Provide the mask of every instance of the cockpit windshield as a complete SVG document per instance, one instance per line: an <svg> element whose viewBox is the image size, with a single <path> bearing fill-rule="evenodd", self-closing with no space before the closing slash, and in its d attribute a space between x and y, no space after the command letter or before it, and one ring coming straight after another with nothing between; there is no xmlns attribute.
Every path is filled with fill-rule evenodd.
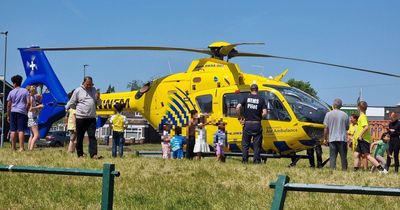
<svg viewBox="0 0 400 210"><path fill-rule="evenodd" d="M321 123L322 125L325 115L329 110L328 106L322 102L308 94L296 88L292 87L269 86L277 90L284 96L288 103L291 107L299 121L317 123Z"/></svg>

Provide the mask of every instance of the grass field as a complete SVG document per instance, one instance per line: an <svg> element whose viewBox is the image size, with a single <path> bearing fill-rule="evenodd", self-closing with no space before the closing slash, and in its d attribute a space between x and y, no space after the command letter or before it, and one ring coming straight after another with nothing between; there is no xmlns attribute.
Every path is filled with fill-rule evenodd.
<svg viewBox="0 0 400 210"><path fill-rule="evenodd" d="M75 154L68 154L65 148L54 149L50 148L38 149L31 152L12 152L6 143L6 148L0 149L0 164L96 169L101 169L104 163L116 163L116 169L121 172L121 176L115 179L114 209L269 209L272 201L273 190L268 187L269 182L277 180L277 174L288 174L292 182L303 183L315 183L338 184L370 186L400 187L399 175L391 173L384 175L369 172L333 171L327 168L323 169L312 169L308 167L308 161L302 159L295 168L287 168L291 160L283 159L269 159L266 165L242 165L238 159L228 158L225 164L217 163L214 158L207 158L201 161L173 160L164 160L157 158L134 157L133 150L160 150L160 145L136 145L130 146L131 151L126 153L123 159L111 159L111 152L102 147L98 153L106 157L101 160L78 159ZM101 201L101 178L20 173L0 172L0 209L99 209ZM289 192L285 204L286 209L400 209L399 197L374 196Z"/></svg>

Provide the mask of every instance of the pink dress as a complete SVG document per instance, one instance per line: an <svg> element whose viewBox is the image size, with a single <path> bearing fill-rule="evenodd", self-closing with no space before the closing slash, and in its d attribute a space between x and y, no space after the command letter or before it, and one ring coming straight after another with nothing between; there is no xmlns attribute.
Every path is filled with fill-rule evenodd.
<svg viewBox="0 0 400 210"><path fill-rule="evenodd" d="M170 146L170 142L171 138L168 132L167 131L163 131L162 141L163 140L161 143L162 147L162 155L163 159L169 159L171 157Z"/></svg>

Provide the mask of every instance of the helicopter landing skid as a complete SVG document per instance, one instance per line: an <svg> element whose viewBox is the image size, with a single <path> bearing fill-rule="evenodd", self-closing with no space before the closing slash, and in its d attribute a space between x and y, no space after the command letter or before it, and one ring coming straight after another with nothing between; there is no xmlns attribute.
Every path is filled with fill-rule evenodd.
<svg viewBox="0 0 400 210"><path fill-rule="evenodd" d="M295 159L294 159L296 163L301 159L309 159L309 155L285 155L266 153L265 153L260 154L260 155L264 163L266 162L268 158L291 158L295 157ZM162 155L162 151L135 151L136 155L136 156L153 157L161 157ZM224 153L225 157L242 157L242 153L234 152L226 152ZM215 153L213 152L205 152L201 154L204 157L215 157ZM249 157L253 157L254 155L253 153L249 153ZM327 161L323 162L326 164Z"/></svg>

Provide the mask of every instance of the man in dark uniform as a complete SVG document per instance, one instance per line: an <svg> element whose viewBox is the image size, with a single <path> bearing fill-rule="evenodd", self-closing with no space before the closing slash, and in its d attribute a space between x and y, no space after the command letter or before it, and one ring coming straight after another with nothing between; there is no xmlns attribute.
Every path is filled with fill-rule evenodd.
<svg viewBox="0 0 400 210"><path fill-rule="evenodd" d="M251 92L248 96L243 99L241 103L237 105L236 109L239 115L239 118L244 126L243 128L242 143L242 147L243 151L242 160L243 164L248 162L248 151L251 140L253 137L253 144L254 156L253 160L255 164L261 163L261 159L260 155L262 144L262 128L261 123L262 117L267 115L267 111L266 104L264 99L258 95L258 87L256 84L252 84L250 88ZM243 117L241 110L243 106Z"/></svg>

